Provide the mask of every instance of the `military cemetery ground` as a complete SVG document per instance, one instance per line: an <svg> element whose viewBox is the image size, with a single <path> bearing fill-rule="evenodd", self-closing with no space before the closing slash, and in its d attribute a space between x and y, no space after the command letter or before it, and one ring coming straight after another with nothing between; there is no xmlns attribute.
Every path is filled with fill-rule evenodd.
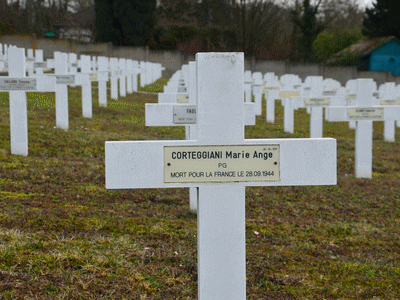
<svg viewBox="0 0 400 300"><path fill-rule="evenodd" d="M11 156L10 137L9 93L0 93L0 299L197 299L197 214L189 209L189 188L162 189L105 190L105 141L170 140L185 140L185 127L145 127L145 103L157 103L157 94L169 80L163 78L143 89L146 93L133 93L112 101L108 89L107 108L99 107L98 88L92 89L93 118L82 118L82 90L80 86L68 87L69 109L69 131L56 128L55 93L27 93L27 106L29 138L29 156ZM394 142L385 142L383 121L373 122L373 142L372 179L354 178L355 132L346 122L327 122L323 120L323 136L337 139L337 186L246 187L246 259L247 299L400 299L400 131L397 127ZM304 107L294 111L294 134L284 132L282 101L276 101L274 123L266 123L265 104L254 126L245 126L245 139L306 138L310 136L310 117Z"/></svg>

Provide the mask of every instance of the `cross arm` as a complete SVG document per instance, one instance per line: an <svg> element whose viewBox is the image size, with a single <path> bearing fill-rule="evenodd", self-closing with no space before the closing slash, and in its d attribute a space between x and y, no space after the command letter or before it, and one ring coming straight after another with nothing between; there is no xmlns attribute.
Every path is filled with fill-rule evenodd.
<svg viewBox="0 0 400 300"><path fill-rule="evenodd" d="M325 115L326 120L332 122L350 121L349 120L348 113L349 109L363 109L363 107L352 107L346 106L348 107L342 106L344 107L332 107L326 108ZM389 107L381 106L373 106L369 108L372 109L383 109L383 119L386 120L395 120L399 118L400 114L400 106L387 106ZM370 119L373 120L373 118Z"/></svg>
<svg viewBox="0 0 400 300"><path fill-rule="evenodd" d="M55 92L56 86L56 79L51 77L43 76L39 76L37 77L28 77L16 78L4 77L0 78L0 91L14 91L21 90L19 91L40 92Z"/></svg>
<svg viewBox="0 0 400 300"><path fill-rule="evenodd" d="M171 146L200 146L196 140L177 140L175 141L127 141L105 142L106 188L111 189L159 188L196 187L213 184L208 182L182 183L164 183L164 169L166 165L164 161L164 147ZM258 139L246 140L240 145L279 145L279 159L280 181L261 181L235 182L235 184L247 186L279 186L302 185L336 185L336 140L328 137L323 139ZM215 160L215 168L217 168L217 162L225 163L222 161ZM221 171L229 171L228 168Z"/></svg>
<svg viewBox="0 0 400 300"><path fill-rule="evenodd" d="M174 111L174 107L178 106L191 108L192 107L196 107L195 105L185 104L178 104L164 103L154 104L147 103L145 106L145 114L146 126L182 126L186 123L174 123L173 118ZM255 125L254 103L244 103L244 125Z"/></svg>
<svg viewBox="0 0 400 300"><path fill-rule="evenodd" d="M55 77L43 76L37 76L39 77L35 77L35 78L37 82L37 91L44 92L55 92L56 86L56 79Z"/></svg>

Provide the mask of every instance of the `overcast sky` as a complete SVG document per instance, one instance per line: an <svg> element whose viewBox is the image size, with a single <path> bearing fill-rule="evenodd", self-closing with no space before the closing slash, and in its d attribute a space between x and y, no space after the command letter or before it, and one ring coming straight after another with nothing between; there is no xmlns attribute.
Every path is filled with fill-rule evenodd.
<svg viewBox="0 0 400 300"><path fill-rule="evenodd" d="M374 0L360 0L360 4L361 3L366 6L370 6L368 7L373 6L370 4L373 4L371 3L376 1Z"/></svg>

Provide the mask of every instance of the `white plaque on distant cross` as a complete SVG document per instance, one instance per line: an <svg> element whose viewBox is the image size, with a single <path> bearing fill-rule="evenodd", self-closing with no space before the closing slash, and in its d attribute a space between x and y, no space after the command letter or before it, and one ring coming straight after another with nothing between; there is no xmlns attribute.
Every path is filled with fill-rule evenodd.
<svg viewBox="0 0 400 300"><path fill-rule="evenodd" d="M196 124L196 110L197 110L196 106L180 106L176 105L174 106L173 107L173 123L176 124Z"/></svg>

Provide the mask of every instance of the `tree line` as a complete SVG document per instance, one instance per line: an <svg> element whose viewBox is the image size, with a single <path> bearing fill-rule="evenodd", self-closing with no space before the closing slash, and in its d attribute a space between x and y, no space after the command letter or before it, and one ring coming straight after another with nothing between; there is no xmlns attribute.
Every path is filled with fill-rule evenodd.
<svg viewBox="0 0 400 300"><path fill-rule="evenodd" d="M261 59L295 60L306 62L322 62L349 45L363 39L373 37L393 35L400 39L399 15L400 11L400 0L376 0L371 8L364 9L359 0L179 0L0 0L0 20L21 32L41 34L62 20L67 19L73 13L94 3L96 16L93 28L96 42L110 42L115 45L128 46L146 46L155 50L179 50L188 54L193 54L199 51L243 51L245 55Z"/></svg>
<svg viewBox="0 0 400 300"><path fill-rule="evenodd" d="M321 32L332 34L361 27L364 13L360 7L357 0L293 0L289 1L269 0L160 0L156 6L156 0L96 0L96 42L111 42L116 45L137 46L147 45L150 49L167 50L177 49L189 54L193 54L199 51L243 51L246 56L252 56L258 59L293 59L307 61L314 61L321 59L321 55L314 55L313 44Z"/></svg>

